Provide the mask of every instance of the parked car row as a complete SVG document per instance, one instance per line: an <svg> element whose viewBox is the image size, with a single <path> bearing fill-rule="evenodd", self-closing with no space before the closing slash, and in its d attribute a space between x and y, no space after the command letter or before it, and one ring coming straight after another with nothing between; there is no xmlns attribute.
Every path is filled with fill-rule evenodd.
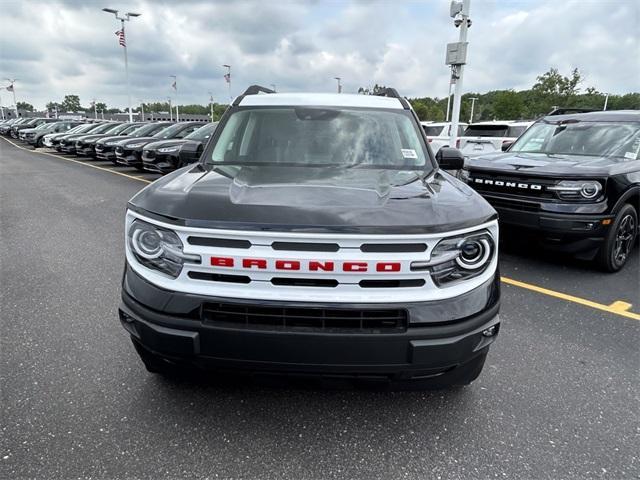
<svg viewBox="0 0 640 480"><path fill-rule="evenodd" d="M54 149L61 153L94 159L111 161L115 165L133 167L139 170L165 174L199 159L206 143L215 129L217 123L189 122L117 122L109 121L87 122L40 118L32 119L15 119L0 123L0 134L7 135L38 148L45 147Z"/></svg>

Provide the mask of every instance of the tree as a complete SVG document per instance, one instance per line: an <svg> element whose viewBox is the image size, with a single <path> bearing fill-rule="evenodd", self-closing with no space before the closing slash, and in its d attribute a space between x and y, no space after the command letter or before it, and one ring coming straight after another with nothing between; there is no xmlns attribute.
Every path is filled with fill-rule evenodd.
<svg viewBox="0 0 640 480"><path fill-rule="evenodd" d="M101 102L97 102L95 107L98 112L107 111L107 107L106 103Z"/></svg>
<svg viewBox="0 0 640 480"><path fill-rule="evenodd" d="M78 95L65 95L64 99L62 103L62 110L69 112L78 112L82 110L79 97Z"/></svg>
<svg viewBox="0 0 640 480"><path fill-rule="evenodd" d="M536 78L537 81L531 89L543 95L553 95L557 96L568 97L579 93L578 85L582 82L582 77L577 68L572 71L571 76L572 77L562 76L556 68L550 68L550 70L541 75Z"/></svg>
<svg viewBox="0 0 640 480"><path fill-rule="evenodd" d="M514 90L504 90L496 93L493 103L493 114L495 118L502 119L507 119L514 120L523 118L525 109L524 104L519 95Z"/></svg>
<svg viewBox="0 0 640 480"><path fill-rule="evenodd" d="M34 110L34 106L26 102L19 102L21 101L17 102L17 109L19 110L23 110L31 112L35 111Z"/></svg>

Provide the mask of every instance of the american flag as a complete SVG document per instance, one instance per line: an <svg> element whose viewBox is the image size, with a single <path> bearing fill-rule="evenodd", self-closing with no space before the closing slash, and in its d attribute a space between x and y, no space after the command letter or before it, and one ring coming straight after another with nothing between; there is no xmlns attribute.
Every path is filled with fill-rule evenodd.
<svg viewBox="0 0 640 480"><path fill-rule="evenodd" d="M228 74L224 74L224 78L227 83L230 83L230 73L226 73Z"/></svg>
<svg viewBox="0 0 640 480"><path fill-rule="evenodd" d="M119 39L119 43L122 47L126 47L125 36L124 28L120 30L116 31L115 34Z"/></svg>

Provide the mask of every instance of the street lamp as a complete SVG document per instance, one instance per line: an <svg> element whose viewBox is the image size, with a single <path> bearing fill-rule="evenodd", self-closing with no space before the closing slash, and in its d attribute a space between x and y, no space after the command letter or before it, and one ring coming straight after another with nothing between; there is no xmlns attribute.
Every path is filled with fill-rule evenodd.
<svg viewBox="0 0 640 480"><path fill-rule="evenodd" d="M211 122L213 122L214 115L213 102L213 96L212 92L208 92L210 96L210 100L209 98L210 104L210 112Z"/></svg>
<svg viewBox="0 0 640 480"><path fill-rule="evenodd" d="M471 97L470 100L472 101L470 117L469 123L473 123L474 109L475 101L479 99L476 97Z"/></svg>
<svg viewBox="0 0 640 480"><path fill-rule="evenodd" d="M126 77L128 101L129 121L133 123L129 77L128 68L128 61L125 31L125 21L129 21L131 17L137 17L142 15L138 13L128 12L124 14L124 18L118 15L118 10L107 8L101 9L105 12L114 14L117 20L121 20L121 30L115 34L118 35L120 44L124 49L125 73Z"/></svg>
<svg viewBox="0 0 640 480"><path fill-rule="evenodd" d="M342 92L341 77L334 77L335 80L337 80L337 92L340 93Z"/></svg>

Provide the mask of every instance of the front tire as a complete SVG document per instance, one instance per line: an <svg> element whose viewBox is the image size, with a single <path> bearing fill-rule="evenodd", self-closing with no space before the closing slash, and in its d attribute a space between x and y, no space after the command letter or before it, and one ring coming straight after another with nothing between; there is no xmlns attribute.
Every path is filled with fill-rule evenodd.
<svg viewBox="0 0 640 480"><path fill-rule="evenodd" d="M597 256L596 260L600 268L608 272L616 272L622 269L626 263L634 245L638 230L638 215L636 210L631 204L625 204L617 214L613 223Z"/></svg>

